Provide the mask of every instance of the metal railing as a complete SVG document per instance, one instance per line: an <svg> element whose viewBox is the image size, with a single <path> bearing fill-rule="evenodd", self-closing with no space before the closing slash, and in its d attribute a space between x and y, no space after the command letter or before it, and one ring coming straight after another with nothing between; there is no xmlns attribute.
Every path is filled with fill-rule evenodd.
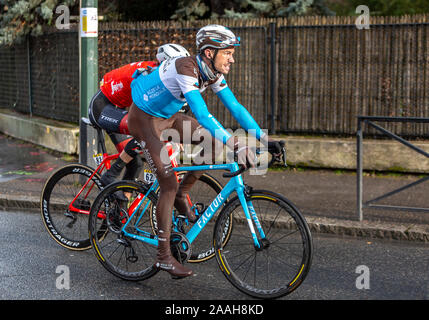
<svg viewBox="0 0 429 320"><path fill-rule="evenodd" d="M416 146L403 138L373 122L396 122L429 123L429 118L409 117L393 117L371 116L358 116L357 119L357 204L358 220L363 221L363 208L367 208L384 209L406 211L425 212L429 212L429 208L377 204L375 203L429 180L429 176L421 178L416 181L386 193L382 195L367 201L363 202L363 128L365 124L371 127L385 135L401 143L407 147L424 156L429 159L429 153Z"/></svg>

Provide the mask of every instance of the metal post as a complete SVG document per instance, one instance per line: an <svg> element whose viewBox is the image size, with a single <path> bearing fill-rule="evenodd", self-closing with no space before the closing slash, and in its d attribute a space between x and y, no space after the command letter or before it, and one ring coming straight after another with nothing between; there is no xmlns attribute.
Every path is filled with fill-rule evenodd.
<svg viewBox="0 0 429 320"><path fill-rule="evenodd" d="M80 22L79 35L80 79L80 118L88 116L88 107L92 97L94 96L98 89L98 0L80 0ZM87 165L92 164L89 160L91 151L97 149L97 132L92 128L87 126L80 120L80 147L79 158L80 162Z"/></svg>
<svg viewBox="0 0 429 320"><path fill-rule="evenodd" d="M271 118L271 125L270 129L272 135L276 133L275 122L275 104L276 82L276 53L275 42L276 32L275 34L276 24L272 22L270 24L270 46L271 56L270 69L271 73L270 90Z"/></svg>
<svg viewBox="0 0 429 320"><path fill-rule="evenodd" d="M363 157L362 152L363 152L362 133L362 125L361 120L358 116L357 133L357 202L358 220L361 221L363 220L362 203L363 178L362 176L363 174L363 168L362 161Z"/></svg>
<svg viewBox="0 0 429 320"><path fill-rule="evenodd" d="M27 35L27 55L28 81L28 89L29 109L30 117L32 117L33 113L33 108L32 93L32 89L31 84L32 86L31 79L31 56L30 39L30 35Z"/></svg>

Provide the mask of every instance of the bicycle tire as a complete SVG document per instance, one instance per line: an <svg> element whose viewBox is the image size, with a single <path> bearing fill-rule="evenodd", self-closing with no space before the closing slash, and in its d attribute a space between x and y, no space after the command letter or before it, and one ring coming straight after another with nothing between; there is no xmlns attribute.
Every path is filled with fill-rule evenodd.
<svg viewBox="0 0 429 320"><path fill-rule="evenodd" d="M216 220L219 214L217 213L212 218L209 224L213 224L213 228L208 225L202 230L196 239L192 242L192 253L188 261L190 263L200 263L208 260L214 257L215 254L212 242L212 232ZM190 196L191 200L197 203L202 203L207 207L211 202L221 191L223 187L219 181L210 174L204 173L192 188L190 191ZM156 233L156 221L155 210L151 210L153 227ZM182 231L184 234L193 226L191 225L185 225ZM224 241L228 240L232 225L230 223L230 229L227 233ZM188 171L177 171L178 176L185 174ZM159 188L154 192L158 193ZM224 205L227 203L227 200Z"/></svg>
<svg viewBox="0 0 429 320"><path fill-rule="evenodd" d="M226 278L232 285L249 296L262 299L269 299L278 298L291 293L301 285L310 270L313 249L311 233L305 219L293 203L281 195L266 190L253 190L249 195L254 208L266 236L261 249L256 249L250 230L238 197L231 200L225 207L220 214L215 227L214 238L216 257L219 267ZM222 242L223 233L226 226L227 218L231 213L233 217L234 225L227 245ZM253 222L255 232L258 233L255 226ZM284 244L287 239L288 244Z"/></svg>
<svg viewBox="0 0 429 320"><path fill-rule="evenodd" d="M154 265L156 258L157 247L132 238L124 236L124 233L120 231L125 221L131 217L127 217L127 210L132 200L127 203L118 201L119 197L115 195L119 192L125 192L130 195L132 199L137 197L140 194L146 194L148 190L147 186L134 181L118 181L107 186L96 198L91 208L88 227L89 235L94 254L105 269L115 276L122 279L130 281L140 281L148 278L156 274L159 270ZM134 219L126 229L131 233L138 235L136 226L147 233L148 237L154 238L150 221L150 214L147 215L135 225L138 215L132 217ZM149 201L156 203L157 199L155 194L149 192L148 197ZM101 212L105 212L105 217L99 217ZM100 230L106 231L100 238Z"/></svg>
<svg viewBox="0 0 429 320"><path fill-rule="evenodd" d="M86 192L82 192L76 202L78 208L88 210L88 214L77 213L73 213L68 210L68 206L91 176L94 171L91 167L80 164L69 164L59 169L51 175L44 185L41 196L41 214L44 225L47 230L49 235L59 244L67 249L79 251L90 249L90 242L87 230L89 212L89 208L102 188L100 177L97 172L92 179L85 189L92 191L85 197Z"/></svg>

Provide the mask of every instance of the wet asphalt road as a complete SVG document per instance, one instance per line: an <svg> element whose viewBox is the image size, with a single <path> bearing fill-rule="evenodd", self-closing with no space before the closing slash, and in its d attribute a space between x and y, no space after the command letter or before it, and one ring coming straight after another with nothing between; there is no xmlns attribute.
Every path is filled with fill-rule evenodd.
<svg viewBox="0 0 429 320"><path fill-rule="evenodd" d="M57 245L48 235L37 212L28 212L5 211L0 213L0 300L7 300L89 300L185 300L189 301L206 300L253 300L233 288L219 271L215 259L199 265L190 265L197 275L187 279L173 281L167 274L162 272L143 282L127 282L116 278L108 273L99 263L91 251L81 252L72 252ZM429 299L429 245L410 242L402 242L313 235L314 251L312 268L305 282L294 292L280 300L387 300L393 299L420 300ZM69 271L69 288L57 288L65 274L64 265ZM357 284L366 285L370 288L357 288ZM362 280L362 269L368 277Z"/></svg>

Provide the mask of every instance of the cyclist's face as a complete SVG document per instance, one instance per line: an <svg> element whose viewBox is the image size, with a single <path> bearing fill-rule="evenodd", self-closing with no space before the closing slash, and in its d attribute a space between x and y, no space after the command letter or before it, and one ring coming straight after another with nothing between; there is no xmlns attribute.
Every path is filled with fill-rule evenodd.
<svg viewBox="0 0 429 320"><path fill-rule="evenodd" d="M214 61L214 65L217 71L223 74L227 74L229 73L231 64L235 62L233 56L235 49L233 48L229 48L225 49L219 49Z"/></svg>

